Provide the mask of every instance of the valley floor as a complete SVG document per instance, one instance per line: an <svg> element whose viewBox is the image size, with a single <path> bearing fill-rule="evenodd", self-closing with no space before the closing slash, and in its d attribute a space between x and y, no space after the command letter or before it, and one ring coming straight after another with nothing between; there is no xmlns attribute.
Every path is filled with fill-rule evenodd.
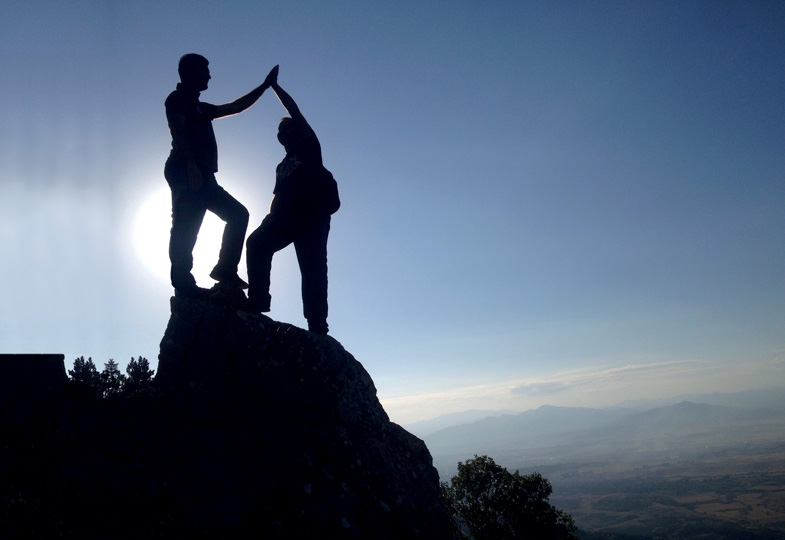
<svg viewBox="0 0 785 540"><path fill-rule="evenodd" d="M580 529L600 533L621 534L650 539L688 540L699 539L731 539L766 540L785 537L785 445L758 446L692 456L688 459L645 464L621 463L566 464L540 468L540 472L550 480L554 488L551 503L571 514Z"/></svg>

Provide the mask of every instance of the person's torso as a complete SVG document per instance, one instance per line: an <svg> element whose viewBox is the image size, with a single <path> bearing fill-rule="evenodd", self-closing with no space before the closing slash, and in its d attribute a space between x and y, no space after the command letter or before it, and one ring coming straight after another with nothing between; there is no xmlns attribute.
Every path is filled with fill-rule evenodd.
<svg viewBox="0 0 785 540"><path fill-rule="evenodd" d="M178 84L178 89L171 93L165 103L168 120L173 115L179 115L183 117L185 122L184 128L185 136L195 160L199 166L209 172L214 172L218 171L217 162L217 146L212 124L215 111L215 105L198 101L198 95L191 95L180 89ZM171 158L184 160L184 156L180 156L173 142Z"/></svg>
<svg viewBox="0 0 785 540"><path fill-rule="evenodd" d="M273 192L275 196L271 206L271 212L301 213L308 213L311 202L309 198L313 190L314 183L318 181L320 172L322 168L322 161L320 144L315 134L312 131L308 138L293 151L289 151L276 169L276 180Z"/></svg>
<svg viewBox="0 0 785 540"><path fill-rule="evenodd" d="M274 194L285 193L290 191L307 189L309 183L313 181L314 177L322 166L322 160L320 144L315 134L311 130L311 133L296 150L288 152L276 169L276 180Z"/></svg>

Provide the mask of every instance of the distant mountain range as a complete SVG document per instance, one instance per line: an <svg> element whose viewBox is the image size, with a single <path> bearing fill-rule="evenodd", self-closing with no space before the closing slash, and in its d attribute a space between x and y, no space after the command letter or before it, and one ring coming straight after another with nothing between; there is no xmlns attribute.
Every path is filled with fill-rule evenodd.
<svg viewBox="0 0 785 540"><path fill-rule="evenodd" d="M506 468L526 474L537 472L549 479L554 488L551 501L574 517L582 538L595 540L741 538L764 540L785 537L785 511L781 508L785 482L785 387L743 392L683 395L672 399L628 401L603 409L546 406L519 413L504 411L467 411L403 427L424 439L443 482L456 474L457 464L478 455L487 455Z"/></svg>
<svg viewBox="0 0 785 540"><path fill-rule="evenodd" d="M449 427L465 424L491 417L514 414L516 412L509 410L469 410L460 412L441 415L435 418L403 425L404 428L411 433L421 438L433 433Z"/></svg>
<svg viewBox="0 0 785 540"><path fill-rule="evenodd" d="M653 408L676 404L685 401L702 404L744 408L762 408L785 409L785 388L772 387L763 389L750 390L733 393L705 393L685 394L670 399L648 400L628 400L617 405L620 408L632 408L640 410L648 410Z"/></svg>
<svg viewBox="0 0 785 540"><path fill-rule="evenodd" d="M675 404L686 401L698 404L703 404L745 408L762 408L785 409L785 388L768 388L734 393L707 393L685 394L670 398L629 400L601 409L631 409L643 411ZM402 425L406 430L422 438L446 428L479 421L487 418L510 415L525 414L532 411L519 413L509 410L477 410L473 409L439 416L434 418Z"/></svg>
<svg viewBox="0 0 785 540"><path fill-rule="evenodd" d="M679 397L672 400L629 402L602 409L545 406L517 414L500 411L469 411L407 426L409 430L424 439L441 474L454 468L458 461L464 461L476 454L487 454L501 462L535 466L555 463L618 460L648 462L660 459L674 459L739 445L785 443L785 388L774 388L764 390L726 394L699 394ZM433 431L427 430L449 425Z"/></svg>

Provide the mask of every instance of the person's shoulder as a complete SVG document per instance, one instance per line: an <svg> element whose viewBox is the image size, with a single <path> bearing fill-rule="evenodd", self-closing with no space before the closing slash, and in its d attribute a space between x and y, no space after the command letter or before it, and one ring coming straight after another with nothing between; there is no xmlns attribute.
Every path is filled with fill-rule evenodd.
<svg viewBox="0 0 785 540"><path fill-rule="evenodd" d="M165 101L165 106L168 108L182 105L184 98L183 92L179 89L175 89L168 95Z"/></svg>

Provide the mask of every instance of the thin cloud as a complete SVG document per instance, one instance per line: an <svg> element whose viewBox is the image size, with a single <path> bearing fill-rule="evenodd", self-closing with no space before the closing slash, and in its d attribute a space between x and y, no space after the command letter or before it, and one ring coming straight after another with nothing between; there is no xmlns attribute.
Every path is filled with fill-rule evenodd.
<svg viewBox="0 0 785 540"><path fill-rule="evenodd" d="M550 381L552 382L530 383L515 387L511 391L512 394L531 396L542 396L553 395L569 391L575 386L574 384L561 381Z"/></svg>
<svg viewBox="0 0 785 540"><path fill-rule="evenodd" d="M594 367L576 372L557 374L547 380L543 380L527 382L512 389L513 394L525 396L538 396L553 395L571 391L583 386L590 386L595 387L616 382L628 382L641 376L658 377L679 375L684 376L688 373L705 373L707 367L704 362L688 360L686 361L671 361L640 364L630 364L623 366L611 368Z"/></svg>
<svg viewBox="0 0 785 540"><path fill-rule="evenodd" d="M458 388L441 392L391 398L381 400L385 408L394 420L404 423L431 418L444 414L472 409L491 410L505 409L522 411L548 404L566 406L608 406L628 399L641 398L668 397L700 388L709 381L715 383L721 379L738 378L735 367L704 360L670 360L661 362L651 362L613 367L602 366L555 374L551 377L518 379L492 384Z"/></svg>

